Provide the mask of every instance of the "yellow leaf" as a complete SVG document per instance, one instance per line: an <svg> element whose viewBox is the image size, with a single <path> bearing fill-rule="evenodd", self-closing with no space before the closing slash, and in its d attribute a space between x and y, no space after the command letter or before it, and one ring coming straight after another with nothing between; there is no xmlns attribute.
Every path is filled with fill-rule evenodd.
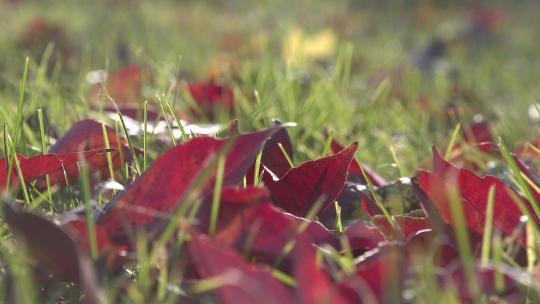
<svg viewBox="0 0 540 304"><path fill-rule="evenodd" d="M282 51L284 59L292 66L299 66L319 60L327 59L333 55L336 47L337 39L336 34L330 29L326 29L308 37L306 37L303 30L298 28L292 28L284 38Z"/></svg>

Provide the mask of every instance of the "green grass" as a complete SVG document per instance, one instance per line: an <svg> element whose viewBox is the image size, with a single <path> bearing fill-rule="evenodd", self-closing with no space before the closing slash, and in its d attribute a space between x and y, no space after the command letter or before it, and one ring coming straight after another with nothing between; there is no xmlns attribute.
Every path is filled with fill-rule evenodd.
<svg viewBox="0 0 540 304"><path fill-rule="evenodd" d="M356 157L390 180L414 175L417 168L429 166L433 143L441 149L457 144L460 130L469 124L477 113L489 119L491 131L510 147L503 150L506 162L513 173L519 172L507 152L529 140L538 137L539 122L530 120L527 113L530 106L540 99L539 21L537 15L540 5L523 1L521 5L499 3L508 16L506 23L493 34L495 40L486 44L457 42L450 45L445 60L458 74L459 80L454 84L441 70L425 75L411 66L411 59L435 37L460 32L467 24L460 5L436 4L437 18L433 25L423 26L415 17L415 4L396 2L381 5L374 1L362 5L352 1L237 1L209 4L198 1L63 1L34 1L14 8L0 2L0 123L4 125L0 154L13 156L15 152L29 156L44 153L73 122L85 118L95 118L114 128L115 123L90 102L91 84L86 80L87 72L100 69L113 71L131 63L149 67L155 74L141 86L144 97L138 103L144 110L144 136L128 136L124 120L116 123L116 131L128 140L137 175L142 174L155 158L169 147L155 145L156 136L147 131L147 108L153 107L173 116L175 124L181 125L177 113L186 113L191 101L175 89L188 81L205 80L215 58L227 57L237 64L236 73L224 74L225 81L234 87L236 99L236 115L218 114L218 122L225 126L232 118L238 118L241 131L257 130L270 126L273 118L297 123L295 127L288 128L295 151L294 160L282 149L288 161L295 164L328 155L330 142L325 133L345 144L360 141ZM342 22L347 29L338 36L335 51L326 58L300 66L288 65L282 54L284 38L293 27L300 27L308 34L313 34L332 26L339 27ZM74 53L68 60L48 66L49 58L55 59L58 51L50 44L31 51L20 49L19 38L27 23L36 16L63 25ZM141 254L132 278L138 283L125 294L115 288L119 282L111 282L104 293L111 298L116 294L125 302L145 302L153 295L150 286L150 263L157 263L159 252L148 252L144 245L149 235L139 235L137 241ZM54 192L48 179L45 199L25 189L20 198L29 206L41 199L39 206L53 213L85 204L88 214L91 200L86 179L82 181L82 200L68 191ZM6 243L0 246L1 264L15 265L14 279L18 288L31 285L24 259L13 252L9 237L4 236ZM179 297L165 282L182 282L181 275L164 266L160 271L159 301L167 304ZM499 236L493 235L482 250L482 257L502 260ZM188 209L179 209L158 242L158 250L174 236L176 220L188 214ZM471 254L465 228L456 224L463 258L469 262ZM532 198L527 182L520 174L515 174L518 187L528 198ZM447 114L446 105L451 102L459 106L464 114L458 119ZM215 222L219 209L219 190L213 200L211 231L215 230ZM345 269L352 262L347 253L333 253ZM192 287L194 291L204 291L221 282L208 281ZM431 287L432 274L428 268L417 280ZM374 81L383 71L402 75ZM222 171L224 159L219 156L210 163ZM275 270L274 275L294 286L292 279ZM192 200L200 189L196 186L182 200ZM440 294L425 291L426 303ZM255 170L255 182L259 180L260 155ZM420 98L429 100L429 108L421 108ZM36 295L21 292L31 303ZM202 172L198 186L211 173ZM91 243L92 257L96 254L96 243ZM20 170L14 158L11 170ZM183 140L190 136L181 129ZM215 190L222 188L218 177ZM136 147L143 150L142 156L136 153ZM383 207L390 224L394 223ZM127 50L127 59L119 49ZM459 220L460 210L453 210Z"/></svg>

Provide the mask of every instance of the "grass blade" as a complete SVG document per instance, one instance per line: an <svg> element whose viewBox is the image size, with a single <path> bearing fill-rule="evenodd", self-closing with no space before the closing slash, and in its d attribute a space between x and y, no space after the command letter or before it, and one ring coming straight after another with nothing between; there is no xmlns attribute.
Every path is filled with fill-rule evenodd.
<svg viewBox="0 0 540 304"><path fill-rule="evenodd" d="M291 167L294 167L293 161L292 161L291 157L290 157L282 144L283 143L278 143L278 145L282 153Z"/></svg>
<svg viewBox="0 0 540 304"><path fill-rule="evenodd" d="M450 141L447 148L445 152L444 159L447 160L448 160L452 152L458 137L460 133L461 128L461 124L459 123L457 123L452 134Z"/></svg>
<svg viewBox="0 0 540 304"><path fill-rule="evenodd" d="M108 166L109 173L111 181L115 181L114 171L111 153L107 152L106 155ZM101 123L102 127L102 131L106 150L110 151L110 144L106 127L103 121ZM116 193L116 190L113 189L113 193Z"/></svg>
<svg viewBox="0 0 540 304"><path fill-rule="evenodd" d="M145 172L148 167L148 163L147 158L148 158L147 149L147 133L148 113L148 100L144 102L143 123L144 121L143 130L143 172L144 170Z"/></svg>
<svg viewBox="0 0 540 304"><path fill-rule="evenodd" d="M171 124L168 118L162 102L160 102L160 108L162 112L165 119L170 137L174 147L175 145L176 147L176 141Z"/></svg>
<svg viewBox="0 0 540 304"><path fill-rule="evenodd" d="M464 267L465 278L471 294L476 301L474 302L478 303L479 295L479 291L474 270L473 258L470 246L470 239L465 220L463 208L458 188L454 185L448 189L447 194L449 196L450 208L452 218L453 228L456 237L460 258Z"/></svg>
<svg viewBox="0 0 540 304"><path fill-rule="evenodd" d="M176 114L174 110L168 101L168 100L165 96L163 99L168 109L174 120L177 124L182 136L184 142L186 142L189 140L189 136L186 133L184 129L183 125L181 121Z"/></svg>
<svg viewBox="0 0 540 304"><path fill-rule="evenodd" d="M522 193L524 194L533 210L534 210L536 216L540 219L540 209L536 200L521 173L516 163L508 150L504 144L501 138L499 138L499 147L504 160L511 170L515 177L517 182L517 186Z"/></svg>
<svg viewBox="0 0 540 304"><path fill-rule="evenodd" d="M88 236L90 251L90 255L93 261L97 260L98 256L97 237L96 239L95 225L93 213L93 209L91 201L91 195L89 175L87 163L81 154L79 158L80 166L80 179L81 193L83 202L85 209L87 226Z"/></svg>
<svg viewBox="0 0 540 304"><path fill-rule="evenodd" d="M485 266L488 264L490 256L491 242L493 227L494 200L495 192L495 185L492 185L489 189L487 201L486 214L486 220L484 229L482 246L481 255L481 264Z"/></svg>
<svg viewBox="0 0 540 304"><path fill-rule="evenodd" d="M37 109L39 124L40 129L41 145L41 151L44 156L47 153L46 144L46 137L44 124L43 113L42 109ZM52 211L52 203L53 205L52 196L51 185L50 180L50 176L48 174L45 176L46 182L47 190L47 194L49 203Z"/></svg>
<svg viewBox="0 0 540 304"><path fill-rule="evenodd" d="M212 202L210 218L209 235L213 235L216 231L218 216L220 205L221 192L223 181L224 172L225 164L225 157L222 153L218 159L215 184L214 188L214 192Z"/></svg>
<svg viewBox="0 0 540 304"><path fill-rule="evenodd" d="M14 132L14 147L15 151L19 147L21 138L23 121L24 121L24 100L28 75L29 63L29 58L26 56L23 74L19 89L19 96L17 110L15 127Z"/></svg>

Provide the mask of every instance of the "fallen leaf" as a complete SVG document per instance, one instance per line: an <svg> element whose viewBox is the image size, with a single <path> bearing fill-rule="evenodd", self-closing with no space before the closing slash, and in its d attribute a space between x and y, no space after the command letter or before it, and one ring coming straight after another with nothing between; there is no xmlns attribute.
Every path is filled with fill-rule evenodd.
<svg viewBox="0 0 540 304"><path fill-rule="evenodd" d="M225 304L230 303L239 304L246 303L273 303L277 304L288 303L293 303L291 294L283 284L273 277L267 267L250 263L245 260L236 252L228 248L220 246L212 241L207 237L192 230L190 234L191 238L187 246L198 274L201 279L219 278L220 285L212 292L216 294L220 302Z"/></svg>
<svg viewBox="0 0 540 304"><path fill-rule="evenodd" d="M98 288L95 270L88 256L80 250L79 245L69 233L54 223L42 217L27 211L17 209L6 203L4 206L4 218L9 227L14 231L16 238L23 241L27 247L29 256L33 259L33 267L44 275L53 274L60 280L71 281L79 285L84 294L83 302L88 303L99 303L97 298L98 292Z"/></svg>
<svg viewBox="0 0 540 304"><path fill-rule="evenodd" d="M109 74L108 79L103 83L96 83L95 85L90 99L94 106L101 108L100 105L109 103L108 97L112 98L119 107L138 105L142 105L141 86L143 80L147 80L151 77L149 69L141 67L137 65L130 65ZM142 114L142 107L140 107Z"/></svg>
<svg viewBox="0 0 540 304"><path fill-rule="evenodd" d="M406 258L403 252L403 247L399 245L390 245L381 247L367 253L362 257L356 260L360 261L356 266L356 271L354 275L345 279L341 285L343 289L349 289L348 296L355 295L353 299L349 298L350 301L364 303L365 297L371 300L366 302L371 302L375 299L380 303L401 303L401 292L407 271L407 264L404 263Z"/></svg>
<svg viewBox="0 0 540 304"><path fill-rule="evenodd" d="M258 172L264 172L263 168L266 167L279 178L283 177L292 167L280 147L280 144L291 160L294 156L292 145L287 130L283 128L271 136L265 144L262 150L261 156L260 171ZM248 184L253 184L254 174L255 168L255 163L248 172L246 176ZM274 125L278 126L282 123L276 123Z"/></svg>
<svg viewBox="0 0 540 304"><path fill-rule="evenodd" d="M236 186L229 186L224 188L223 188L220 194L220 208L218 214L217 227L221 228L225 227L245 210L270 200L270 194L266 188L252 187L243 188ZM202 232L207 233L210 222L210 218L212 199L210 195L202 204L197 215L197 220L196 227Z"/></svg>
<svg viewBox="0 0 540 304"><path fill-rule="evenodd" d="M284 60L293 66L297 67L307 63L311 63L320 60L328 59L335 51L337 40L336 34L330 29L323 30L310 36L306 36L303 30L299 28L292 28L286 35L283 41L282 53Z"/></svg>
<svg viewBox="0 0 540 304"><path fill-rule="evenodd" d="M103 135L102 124L93 120L87 119L76 122L48 151L52 153L62 153L106 149L106 144ZM118 137L116 132L107 126L106 130L110 148L115 150L111 152L113 171L119 170L125 162L131 161L132 157L129 151L127 143L124 139ZM107 157L87 159L88 168L92 178L92 182L108 179L110 176ZM66 168L66 175L69 182L73 183L77 182L79 175L78 167ZM60 183L66 179L56 180Z"/></svg>
<svg viewBox="0 0 540 304"><path fill-rule="evenodd" d="M19 37L18 42L19 45L22 49L31 53L37 61L41 61L45 50L50 43L54 47L46 63L47 72L51 72L58 60L64 64L75 55L74 47L65 27L61 25L38 17L31 20L24 28Z"/></svg>
<svg viewBox="0 0 540 304"><path fill-rule="evenodd" d="M482 152L489 154L492 152L491 146L489 144L494 142L494 139L487 121L481 120L482 121L475 122L468 128L462 129L462 135L466 142L472 145L474 145Z"/></svg>
<svg viewBox="0 0 540 304"><path fill-rule="evenodd" d="M298 235L305 235L312 243L320 245L329 244L336 248L340 245L334 236L318 222L306 220L281 211L274 207L269 202L264 202L251 207L240 210L234 217L229 214L220 215L217 232L214 236L215 240L248 253L263 261L273 262L279 256L283 253L285 247L290 243L295 241ZM224 206L224 211L232 207Z"/></svg>
<svg viewBox="0 0 540 304"><path fill-rule="evenodd" d="M404 214L405 215L395 215L392 217L398 231L393 228L385 217L381 215L376 215L371 218L372 223L376 226L379 231L383 234L388 241L399 239L401 233L406 240L408 240L416 234L421 231L431 229L430 220L426 217L422 217L412 216Z"/></svg>
<svg viewBox="0 0 540 304"><path fill-rule="evenodd" d="M349 168L349 176L348 180L356 183L367 184L364 177L362 169L370 180L373 186L380 187L388 184L388 181L376 173L371 168L366 165L361 165L355 157L353 159ZM331 149L333 153L337 153L345 148L336 140L332 140L331 145Z"/></svg>
<svg viewBox="0 0 540 304"><path fill-rule="evenodd" d="M119 246L113 243L109 238L108 232L101 225L94 225L94 231L96 239L97 251L99 257L103 259L108 269L113 270L118 270L127 263L127 258L125 258L123 253L127 250L127 246ZM69 232L72 238L76 240L80 251L89 256L91 255L90 247L90 243L88 231L88 224L86 218L76 215L74 216L69 216L61 218L61 221L59 225L62 229Z"/></svg>
<svg viewBox="0 0 540 304"><path fill-rule="evenodd" d="M484 6L478 3L473 3L469 10L471 21L473 25L481 28L485 30L491 31L502 25L506 21L507 17L506 13L502 10L490 8L491 7Z"/></svg>
<svg viewBox="0 0 540 304"><path fill-rule="evenodd" d="M322 200L321 210L323 210L331 204L340 194L344 186L347 176L348 169L358 145L357 143L353 143L342 151L333 155L316 160L306 162L297 167L290 169L280 180L266 168L269 174L263 175L265 184L270 189L274 204L278 206L286 211L299 216L306 216L317 200Z"/></svg>
<svg viewBox="0 0 540 304"><path fill-rule="evenodd" d="M294 254L295 261L293 269L294 278L298 284L296 291L296 295L298 303L331 303L335 304L342 303L348 303L345 299L341 297L338 286L332 282L323 268L316 260L315 249L311 243L305 238L299 237L295 245Z"/></svg>
<svg viewBox="0 0 540 304"><path fill-rule="evenodd" d="M218 84L211 80L212 81L194 82L188 84L185 89L187 90L202 112L209 120L213 120L219 111L225 111L226 113L230 113L234 112L235 103L234 100L234 93L231 87ZM192 111L193 117L198 117L197 111Z"/></svg>
<svg viewBox="0 0 540 304"><path fill-rule="evenodd" d="M46 175L50 175L51 182L60 181L64 180L64 170L70 170L71 171L78 170L77 164L81 157L90 162L96 159L105 158L106 150L96 150L94 151L85 151L73 153L55 154L49 154L36 156L28 158L18 155L18 161L24 182L28 183ZM7 159L3 158L0 161L0 189L4 189L7 185L8 169ZM16 164L13 160L11 175L11 186L17 188L20 184L18 177ZM38 185L38 188L43 188L43 185Z"/></svg>
<svg viewBox="0 0 540 304"><path fill-rule="evenodd" d="M453 187L459 191L459 198L462 205L463 213L466 225L477 234L482 235L486 219L487 198L490 187L495 187L493 223L494 227L507 236L511 235L520 222L521 212L512 198L509 193L513 193L525 207L530 209L530 205L502 181L492 176L480 177L465 169L458 168L443 159L438 150L434 146L433 151L433 172L419 171L418 182L421 189L426 193L436 206L444 222L447 224L453 223L450 203L449 192ZM525 239L521 238L522 246Z"/></svg>
<svg viewBox="0 0 540 304"><path fill-rule="evenodd" d="M272 128L260 132L250 133L227 139L216 139L209 137L198 137L175 147L162 154L145 173L141 176L123 193L110 203L107 212L100 218L100 222L109 232L120 230L125 227L132 227L147 224L157 219L159 213L168 215L176 208L179 201L193 184L199 174L208 166L209 162L227 145L231 145L226 157L223 181L223 186L236 185L241 181L248 168L252 164L266 139L280 128ZM202 198L208 196L214 183L214 178L210 178L205 182L201 192Z"/></svg>
<svg viewBox="0 0 540 304"><path fill-rule="evenodd" d="M377 248L381 244L387 243L387 242L379 231L375 227L371 227L367 226L364 220L359 220L347 227L343 235L347 238L352 251L356 255L360 255L370 250Z"/></svg>

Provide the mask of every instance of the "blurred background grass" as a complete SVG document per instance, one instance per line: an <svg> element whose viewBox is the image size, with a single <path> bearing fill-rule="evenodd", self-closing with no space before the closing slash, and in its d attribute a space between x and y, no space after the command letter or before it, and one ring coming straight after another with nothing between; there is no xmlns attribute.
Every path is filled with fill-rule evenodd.
<svg viewBox="0 0 540 304"><path fill-rule="evenodd" d="M429 158L431 144L445 146L458 122L466 126L482 115L494 132L513 147L538 136L538 124L533 105L540 95L540 31L538 17L539 1L341 1L246 1L234 0L213 2L193 1L4 1L0 4L0 119L13 127L25 57L30 56L30 72L25 101L25 117L31 117L39 107L46 110L51 122L49 127L61 134L76 120L92 116L89 95L93 85L88 80L88 73L97 70L114 71L133 64L150 67L154 74L153 81L143 84L143 99L153 99L183 81L197 81L215 77L234 87L237 101L235 115L220 115L218 122L224 123L235 117L239 117L241 129L245 131L268 126L272 118L297 122L299 126L290 130L297 152L296 162L320 156L324 148L324 132L329 129L341 142L360 141L359 158L390 178L411 174ZM28 146L40 146L28 133L25 139ZM47 45L51 54L48 60L42 60ZM39 133L27 120L27 129ZM396 166L396 161L403 165L401 175ZM181 111L186 110L181 102L175 106ZM392 156L391 149L396 151L397 160ZM257 103L255 90L261 98Z"/></svg>

